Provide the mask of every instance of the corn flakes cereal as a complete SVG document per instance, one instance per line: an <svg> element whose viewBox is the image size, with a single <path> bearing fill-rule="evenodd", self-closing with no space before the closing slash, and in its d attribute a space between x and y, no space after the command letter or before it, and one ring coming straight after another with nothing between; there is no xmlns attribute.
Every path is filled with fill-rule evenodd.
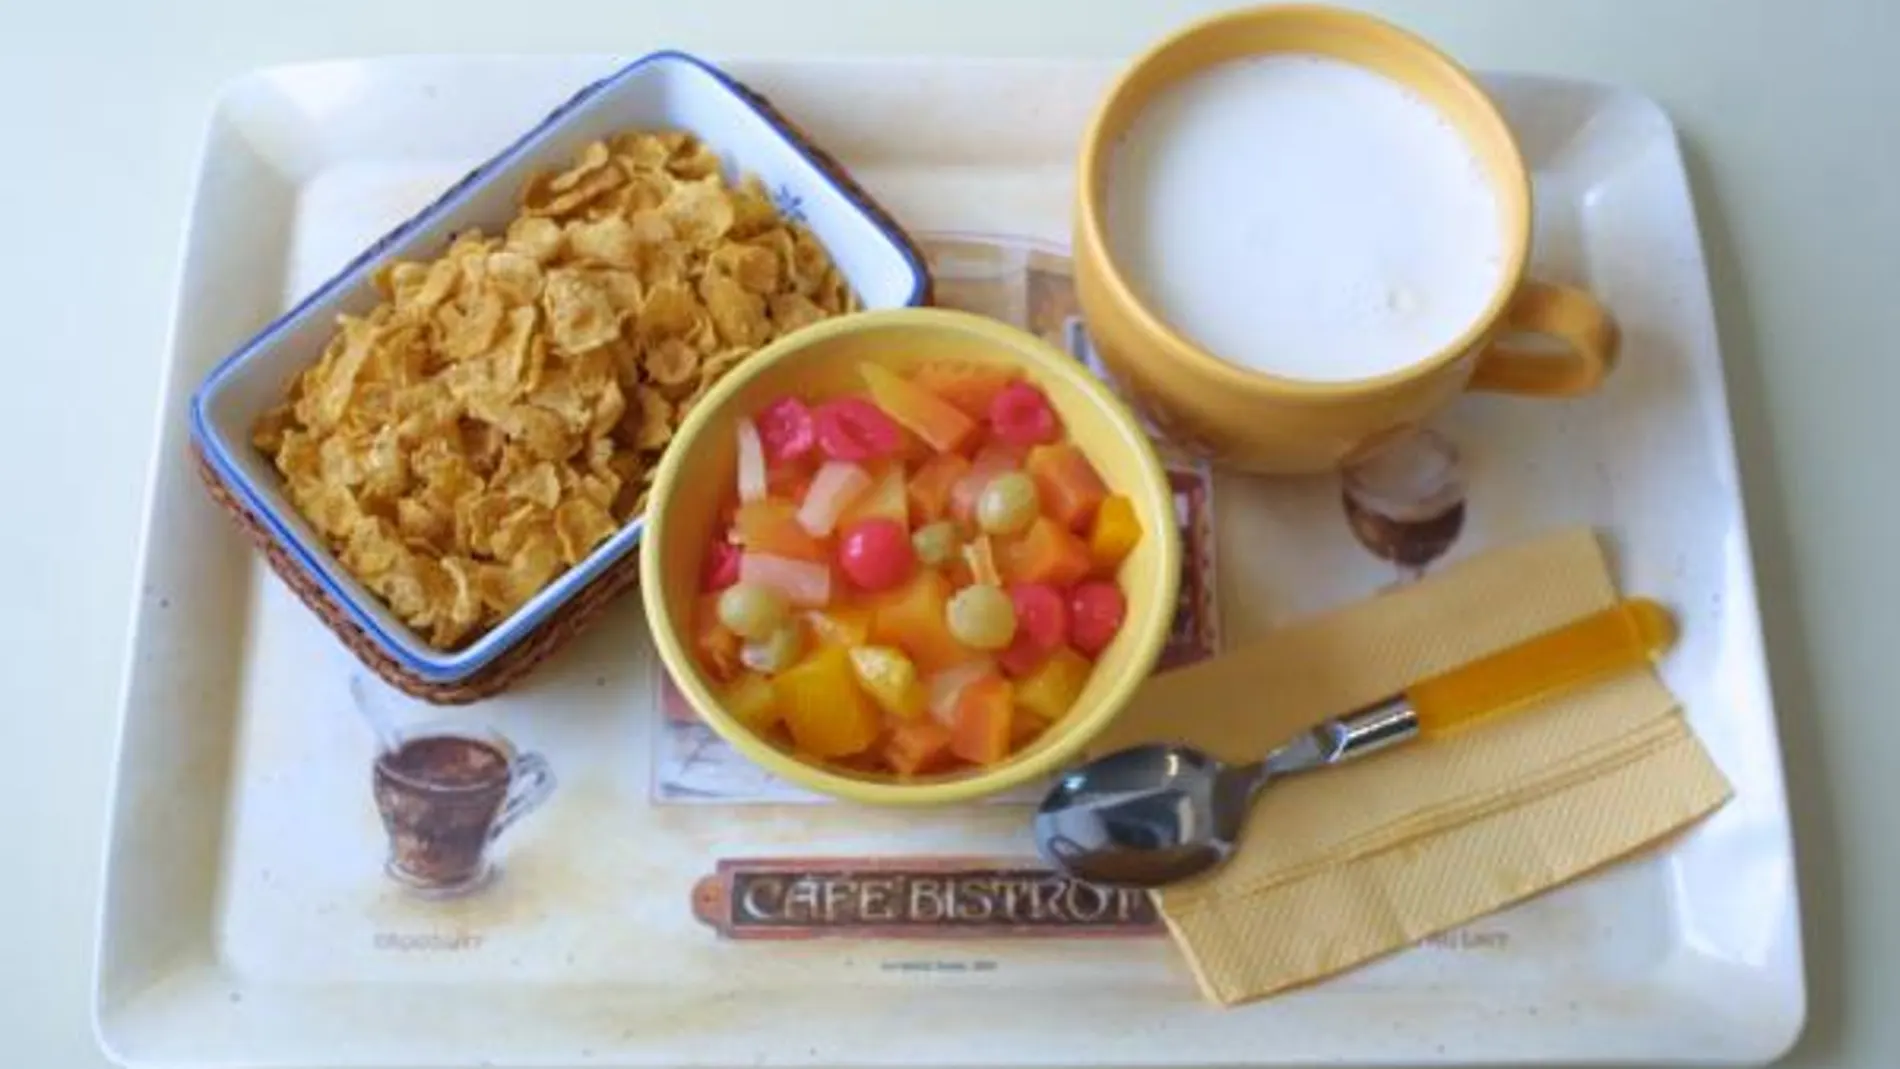
<svg viewBox="0 0 1900 1069"><path fill-rule="evenodd" d="M382 302L362 316L344 316L320 359L294 382L286 401L258 419L252 440L280 471L289 500L350 571L435 648L454 649L499 623L644 510L657 460L688 412L722 376L776 336L858 308L857 298L813 234L781 216L756 176L728 186L714 150L683 131L637 131L590 143L566 170L536 176L520 191L520 212L499 237L465 231L433 262L391 262L375 275Z"/></svg>

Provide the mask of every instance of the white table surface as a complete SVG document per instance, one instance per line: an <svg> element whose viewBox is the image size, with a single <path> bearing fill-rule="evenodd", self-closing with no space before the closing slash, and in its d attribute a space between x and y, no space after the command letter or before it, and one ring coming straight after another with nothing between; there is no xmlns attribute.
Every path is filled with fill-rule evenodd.
<svg viewBox="0 0 1900 1069"><path fill-rule="evenodd" d="M0 513L0 738L16 845L0 872L0 1062L43 1069L102 1065L87 1020L101 834L139 521L184 210L204 114L218 84L247 68L306 59L415 52L637 52L672 44L717 55L908 54L1123 56L1210 3L1187 0L806 0L328 0L314 2L5 0L0 9ZM1900 125L1900 4L1866 1L1447 0L1371 5L1430 35L1474 67L1523 69L1624 83L1657 97L1681 126L1711 263L1757 552L1797 830L1809 954L1810 1026L1789 1065L1877 1067L1900 1065L1900 833L1900 710L1889 683L1900 637L1900 506L1900 408Z"/></svg>

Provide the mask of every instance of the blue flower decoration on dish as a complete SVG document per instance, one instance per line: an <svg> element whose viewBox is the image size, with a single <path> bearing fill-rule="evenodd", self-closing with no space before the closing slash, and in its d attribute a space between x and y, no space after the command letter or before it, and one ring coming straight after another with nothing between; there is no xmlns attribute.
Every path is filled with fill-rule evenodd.
<svg viewBox="0 0 1900 1069"><path fill-rule="evenodd" d="M806 216L803 207L803 197L784 184L780 184L773 196L775 208L783 216L801 224L806 223Z"/></svg>

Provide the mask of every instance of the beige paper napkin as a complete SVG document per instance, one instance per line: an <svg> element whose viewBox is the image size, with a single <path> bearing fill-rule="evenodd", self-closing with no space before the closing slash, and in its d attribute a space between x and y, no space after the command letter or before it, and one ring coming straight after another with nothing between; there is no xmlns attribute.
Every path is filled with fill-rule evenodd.
<svg viewBox="0 0 1900 1069"><path fill-rule="evenodd" d="M1656 842L1717 808L1729 796L1729 785L1685 725L1675 698L1649 670L1638 670L1445 740L1422 742L1315 774L1278 781L1261 794L1241 847L1229 864L1207 878L1157 894L1161 911L1208 998L1227 1005L1243 1002L1349 968L1560 884ZM1580 529L1497 550L1410 586L1285 629L1213 660L1155 677L1096 745L1095 753L1152 740L1187 741L1230 761L1254 761L1305 726L1396 693L1404 686L1612 604L1618 596L1594 533Z"/></svg>

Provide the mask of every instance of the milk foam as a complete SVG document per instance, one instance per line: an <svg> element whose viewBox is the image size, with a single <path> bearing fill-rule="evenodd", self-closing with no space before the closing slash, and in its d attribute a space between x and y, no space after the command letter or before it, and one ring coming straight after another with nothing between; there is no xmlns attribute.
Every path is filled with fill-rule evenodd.
<svg viewBox="0 0 1900 1069"><path fill-rule="evenodd" d="M1111 253L1138 295L1173 328L1227 362L1293 379L1335 382L1374 377L1416 363L1454 340L1483 313L1500 280L1503 248L1499 207L1482 166L1458 131L1425 101L1399 83L1362 68L1318 55L1275 55L1236 60L1213 67L1162 92L1146 106L1112 152L1106 185L1106 220Z"/></svg>

